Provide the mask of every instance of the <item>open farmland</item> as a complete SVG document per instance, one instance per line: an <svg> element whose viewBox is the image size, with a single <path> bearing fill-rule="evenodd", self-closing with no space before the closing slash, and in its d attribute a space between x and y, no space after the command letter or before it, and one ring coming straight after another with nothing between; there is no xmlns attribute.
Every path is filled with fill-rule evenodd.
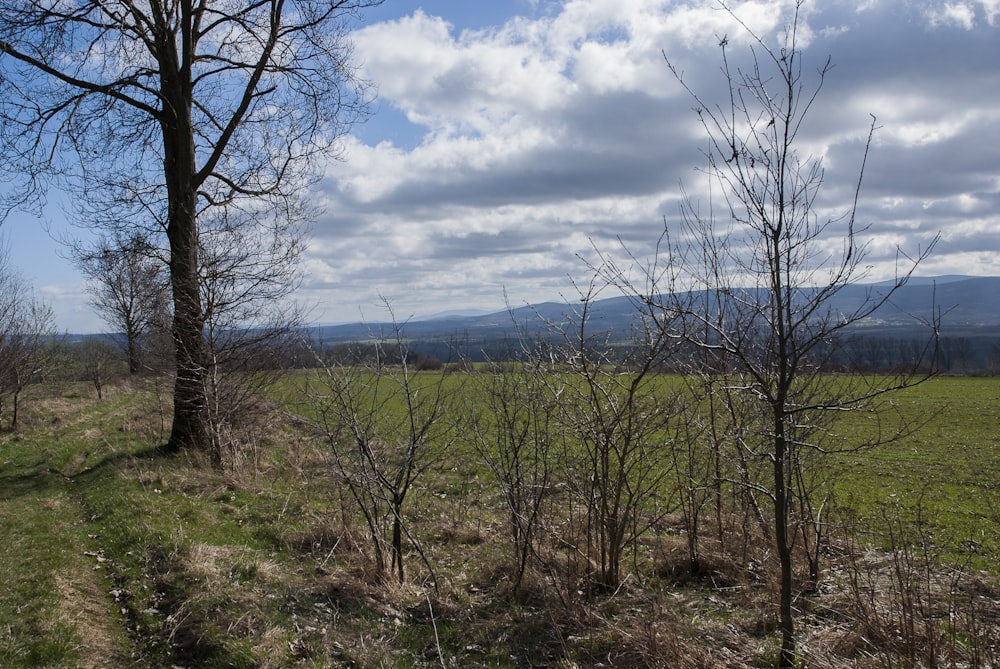
<svg viewBox="0 0 1000 669"><path fill-rule="evenodd" d="M860 517L874 518L895 508L904 517L917 521L932 534L935 547L948 552L953 560L965 559L981 568L1000 572L1000 382L995 378L941 377L894 395L893 404L915 432L898 441L873 450L839 457L833 468L833 484L841 503Z"/></svg>
<svg viewBox="0 0 1000 669"><path fill-rule="evenodd" d="M588 509L577 496L580 443L559 440L540 500L530 558L518 574L510 513L486 454L473 444L476 424L458 420L476 414L467 402L480 399L493 384L526 397L528 374L420 373L410 379L421 402L437 387L453 402L402 507L404 577L376 573L372 535L347 479L349 463L336 463L332 437L318 426L317 384L306 393L280 392L294 412L278 412L261 404L257 431L244 435L222 471L155 451L170 423L165 393L152 382L112 388L100 402L84 386L34 387L19 431L2 434L0 665L29 666L766 666L775 660L774 560L754 521L739 515L727 491L718 533L710 497L704 507L697 571L689 563L689 527L676 468L684 460L652 453L665 475L642 479L649 484L615 589L595 585L600 555L588 551ZM938 378L893 397L907 426L921 424L916 432L877 450L834 454L824 464L822 482L833 490L820 587L807 593L803 584L795 603L801 614L802 659L810 666L927 666L929 656L941 665L994 666L1000 656L1000 379ZM377 406L384 440L406 434L412 411L396 403L389 377L380 393L389 404L372 404L374 394L362 394L359 406ZM656 424L650 434L673 449L690 432ZM653 377L650 391L669 393L683 386L676 377ZM472 404L500 422L499 405ZM384 451L386 467L399 465L399 452Z"/></svg>

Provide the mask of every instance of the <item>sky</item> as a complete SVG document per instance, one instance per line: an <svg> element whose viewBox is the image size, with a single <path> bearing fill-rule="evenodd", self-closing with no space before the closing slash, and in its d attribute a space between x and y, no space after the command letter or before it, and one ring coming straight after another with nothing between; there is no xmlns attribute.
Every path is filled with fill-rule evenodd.
<svg viewBox="0 0 1000 669"><path fill-rule="evenodd" d="M316 324L385 319L384 301L402 318L578 298L575 286L588 284L597 253L650 258L664 229L677 229L684 197L704 211L709 201L703 178L705 136L690 98L666 65L668 58L707 104L725 103L720 43L725 38L730 65L747 66L751 52L747 32L714 0L388 0L368 13L352 35L359 72L379 91L369 121L350 130L338 160L331 160L310 197L324 212L311 224L302 285L295 296ZM800 14L799 35L807 87L829 57L832 65L796 144L802 159L822 159L824 180L816 213L835 219L850 206L873 116L877 119L858 204L872 281L892 277L899 251L915 255L938 234L942 238L917 274L1000 276L1000 0L865 0L861 2L805 2ZM91 333L105 329L89 305L85 286L56 241L70 226L56 206L44 223L16 214L0 230L14 263L54 309L61 330ZM793 6L787 0L732 2L733 13L769 45L777 45Z"/></svg>

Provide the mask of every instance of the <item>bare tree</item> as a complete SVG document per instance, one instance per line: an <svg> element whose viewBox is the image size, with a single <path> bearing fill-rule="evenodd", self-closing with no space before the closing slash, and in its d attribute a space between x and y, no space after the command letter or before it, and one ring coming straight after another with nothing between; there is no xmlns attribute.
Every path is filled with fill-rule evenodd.
<svg viewBox="0 0 1000 669"><path fill-rule="evenodd" d="M793 551L796 530L792 518L803 462L804 451L837 448L827 423L836 412L860 409L885 393L921 380L911 376L888 379L849 379L841 383L822 376L824 344L886 304L894 292L905 284L928 249L919 252L911 262L904 256L893 282L848 313L834 313L830 303L843 288L864 278L866 248L856 221L857 201L865 162L863 157L853 201L841 217L820 219L815 204L825 176L819 159L800 157L794 145L830 68L829 60L819 68L816 82L808 85L797 40L798 5L780 47L771 47L747 28L756 47L750 68L730 68L725 39L721 42L723 65L729 96L724 107L705 104L671 63L672 72L698 104L698 114L708 136L708 175L722 194L727 219L720 225L691 202L685 210L688 233L701 257L677 255L681 265L696 269L689 278L709 296L697 309L684 307L684 315L699 326L687 330L697 346L724 354L724 386L739 395L741 406L756 405L758 420L741 433L736 447L753 459L770 461L771 476L742 482L771 501L773 539L779 562L779 619L782 666L793 666L796 652L793 610ZM832 256L826 243L834 233L842 240L840 253ZM865 158L875 127L873 121L865 147Z"/></svg>
<svg viewBox="0 0 1000 669"><path fill-rule="evenodd" d="M811 490L808 455L869 446L901 436L907 427L893 423L878 402L885 394L923 380L918 361L910 372L891 377L832 377L821 373L833 349L829 343L888 303L937 241L912 256L899 253L895 278L845 314L832 309L837 293L867 276L865 230L856 220L861 183L875 122L867 135L853 198L840 216L821 218L817 201L825 178L821 158L800 155L795 146L830 68L830 61L821 64L813 80L806 75L798 40L799 2L779 44L773 47L743 24L752 46L750 66L733 68L728 57L728 38L720 39L726 99L719 105L703 100L668 57L669 68L692 99L708 140L706 175L716 198L705 211L690 197L682 209L682 230L675 241L665 232L655 262L639 263L642 280L633 282L627 271L614 267L609 274L645 309L650 322L662 324L709 356L700 364L717 403L718 437L726 442L734 468L727 470L730 484L741 487L778 557L780 665L792 666L796 660L793 572L793 551L798 537L822 538L822 530L809 523L822 523L821 504L795 498ZM863 410L875 423L869 436L853 442L834 430L837 416ZM934 353L935 327L922 352L925 361Z"/></svg>
<svg viewBox="0 0 1000 669"><path fill-rule="evenodd" d="M237 211L230 209L206 217L199 235L202 295L208 353L206 375L208 409L207 416L211 426L212 456L217 465L222 465L225 449L239 447L238 434L253 426L249 416L257 414L251 407L259 401L260 391L284 371L285 350L298 341L297 332L303 321L302 311L287 299L300 283L297 262L303 246L300 230L266 213Z"/></svg>
<svg viewBox="0 0 1000 669"><path fill-rule="evenodd" d="M387 336L377 335L372 346L361 346L356 355L343 358L335 364L324 365L312 403L340 473L366 522L373 551L376 575L383 579L392 574L402 584L404 577L404 538L420 550L404 516L408 496L421 475L440 460L457 437L447 418L455 389L446 383L446 370L419 373L411 368L409 351L402 333L402 324L393 320L393 332Z"/></svg>
<svg viewBox="0 0 1000 669"><path fill-rule="evenodd" d="M51 308L32 294L29 286L9 264L6 249L0 249L0 418L3 413L3 402L8 396L11 400L10 426L15 429L18 424L20 399L21 393L31 382L40 380L46 371L46 364L55 333L54 313Z"/></svg>
<svg viewBox="0 0 1000 669"><path fill-rule="evenodd" d="M246 207L279 210L299 196L315 176L315 158L335 152L346 127L364 111L367 91L351 69L347 29L360 10L380 0L267 0L256 2L169 0L162 2L84 0L69 5L59 0L1 0L0 15L0 155L16 182L0 213L15 204L38 203L48 184L74 190L86 220L115 221L126 229L155 231L166 235L173 306L172 333L176 351L173 424L167 448L210 448L206 375L208 355L199 258L199 220L210 207Z"/></svg>
<svg viewBox="0 0 1000 669"><path fill-rule="evenodd" d="M667 483L679 426L675 421L682 408L680 395L662 384L657 372L663 361L671 355L676 339L644 318L639 322L628 341L613 342L613 333L594 324L595 299L605 287L597 275L586 287L578 287L579 305L564 323L549 323L554 343L548 354L551 365L542 377L550 386L558 418L569 434L564 460L569 468L568 483L586 512L584 554L596 568L595 586L613 590L622 583L622 558L638 537L674 507L673 486Z"/></svg>
<svg viewBox="0 0 1000 669"><path fill-rule="evenodd" d="M15 362L14 348L12 343L19 330L19 319L25 292L24 280L10 268L6 247L0 247L0 420L3 416L3 402L5 397L10 394L14 378L13 369Z"/></svg>
<svg viewBox="0 0 1000 669"><path fill-rule="evenodd" d="M136 374L143 366L145 340L166 308L169 299L165 264L160 261L153 246L141 235L135 232L128 236L114 235L100 238L93 246L73 245L72 260L90 282L92 303L108 325L123 338L117 340L125 352L130 374Z"/></svg>
<svg viewBox="0 0 1000 669"><path fill-rule="evenodd" d="M104 388L110 378L117 374L121 374L124 362L117 347L102 337L93 336L87 338L73 345L73 355L80 362L82 378L92 384L99 400L103 399Z"/></svg>
<svg viewBox="0 0 1000 669"><path fill-rule="evenodd" d="M545 500L552 497L552 488L556 485L557 395L551 392L551 383L546 382L545 375L550 372L537 347L512 316L513 324L518 336L514 350L500 360L488 360L486 366L470 376L469 382L472 392L465 393L469 440L493 475L502 493L508 515L509 538L514 568L512 593L517 596L530 561L536 553L539 528L544 520Z"/></svg>

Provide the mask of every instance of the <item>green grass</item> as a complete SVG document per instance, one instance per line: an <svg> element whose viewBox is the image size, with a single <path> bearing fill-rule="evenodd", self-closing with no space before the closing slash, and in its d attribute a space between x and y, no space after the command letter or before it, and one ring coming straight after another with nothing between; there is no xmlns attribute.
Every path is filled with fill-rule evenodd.
<svg viewBox="0 0 1000 669"><path fill-rule="evenodd" d="M135 407L136 396L121 393L114 399L100 404L80 395L75 387L58 396L39 398L27 395L19 431L0 434L0 526L4 540L0 546L0 580L5 585L0 593L0 666L73 666L88 634L97 634L105 652L118 653L124 646L124 638L113 625L90 631L87 599L92 592L106 589L107 581L97 561L98 547L93 537L92 520L83 501L97 481L115 475L110 471L129 445L123 427Z"/></svg>
<svg viewBox="0 0 1000 669"><path fill-rule="evenodd" d="M940 377L893 395L893 401L902 425L918 427L917 431L896 441L862 452L832 456L833 486L839 502L864 521L877 527L887 514L921 525L949 560L1000 573L1000 378Z"/></svg>
<svg viewBox="0 0 1000 669"><path fill-rule="evenodd" d="M694 582L691 589L650 576L655 551L684 544L671 527L655 530L627 567L637 570L620 591L586 603L568 579L561 603L546 588L547 573L534 575L517 602L504 592L507 558L505 513L487 470L468 445L459 443L415 488L408 518L439 578L437 593L418 555L407 554L409 579L403 586L377 584L369 578L365 532L321 444L315 445L304 428L273 423L257 445L263 454L258 467L214 472L195 456L165 457L154 448L163 441L165 397L150 386L113 390L99 403L85 386L32 389L19 432L0 432L0 667L155 666L441 666L438 650L457 666L523 666L531 661L555 667L632 657L638 663L679 652L663 626L673 625L681 642L702 649L707 628L722 636L734 625L760 648L770 644L770 609L757 610L707 580ZM999 576L1000 380L939 378L895 396L901 420L912 425L928 417L920 432L875 450L829 456L838 503L875 533L886 512L914 521L918 510L944 561L960 561ZM677 389L677 378L663 378L654 387ZM742 596L749 600L766 585L749 585ZM454 373L445 382L454 389L462 378Z"/></svg>

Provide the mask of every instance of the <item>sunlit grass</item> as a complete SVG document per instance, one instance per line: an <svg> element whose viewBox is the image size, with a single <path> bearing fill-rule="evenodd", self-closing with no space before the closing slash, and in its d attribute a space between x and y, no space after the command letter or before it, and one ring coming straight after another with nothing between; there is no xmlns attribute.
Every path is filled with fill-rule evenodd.
<svg viewBox="0 0 1000 669"><path fill-rule="evenodd" d="M1000 573L1000 417L1000 379L940 377L893 395L893 403L903 424L917 428L912 434L870 450L835 455L830 465L838 502L862 520L877 524L884 513L892 513L922 524L948 558Z"/></svg>
<svg viewBox="0 0 1000 669"><path fill-rule="evenodd" d="M311 432L315 414L286 424L274 419L257 447L263 455L251 468L214 471L195 455L166 457L159 453L169 399L152 384L113 390L99 403L84 386L70 386L27 398L21 431L1 434L0 551L0 666L100 666L133 658L144 666L260 666L265 657L270 666L438 666L438 651L460 663L515 667L531 659L551 663L605 656L655 623L616 633L624 616L647 617L658 597L682 598L692 614L670 619L691 626L758 625L759 613L718 606L651 576L665 544L684 541L669 528L654 528L628 561L638 574L605 602L546 613L546 574L536 574L516 601L501 594L509 576L503 500L474 447L461 440L427 472L414 492L407 519L436 577L415 553L408 556L411 577L400 587L371 580L366 534L323 443ZM941 560L1000 574L998 515L1000 380L938 378L893 396L900 423L921 429L876 449L823 456L842 521L850 520L875 542L887 513L921 522ZM413 378L419 388L439 381L466 406L484 386L460 373L420 373ZM284 379L273 395L297 412L311 400L301 384L309 372ZM837 428L845 443L865 441L872 427L859 416L846 415ZM656 377L648 388L665 396L687 390L679 377ZM569 580L566 596L578 597Z"/></svg>
<svg viewBox="0 0 1000 669"><path fill-rule="evenodd" d="M73 666L94 630L87 629L86 603L78 598L82 592L105 589L105 575L94 571L100 565L94 537L88 529L90 511L80 502L90 490L90 482L102 478L129 447L123 429L139 404L133 392L124 392L102 403L92 399L84 386L71 386L42 394L36 388L26 396L19 429L0 434L0 450L3 460L0 487L0 527L5 539L0 545L0 626L7 638L0 645L0 663L4 666ZM115 649L122 647L121 635L112 627L102 632L102 643Z"/></svg>

